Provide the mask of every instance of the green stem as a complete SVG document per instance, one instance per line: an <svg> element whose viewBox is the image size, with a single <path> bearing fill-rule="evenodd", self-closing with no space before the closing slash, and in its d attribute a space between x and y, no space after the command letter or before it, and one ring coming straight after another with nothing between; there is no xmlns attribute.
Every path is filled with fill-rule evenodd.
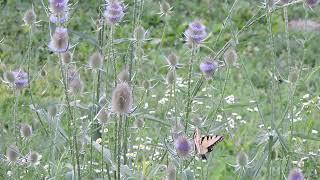
<svg viewBox="0 0 320 180"><path fill-rule="evenodd" d="M121 135L122 121L123 115L119 115L119 123L117 133L117 138L118 136L117 140L118 144L117 143L118 148L117 161L117 179L120 180L121 178L120 172L121 166Z"/></svg>
<svg viewBox="0 0 320 180"><path fill-rule="evenodd" d="M190 111L192 111L191 104L192 104L191 95L191 82L193 66L193 60L195 56L195 53L196 49L193 44L192 47L193 45L191 52L191 58L190 56L188 67L189 65L188 72L188 79L187 84L188 82L187 93L187 104L186 108L185 123L185 132L187 132L187 130L189 118Z"/></svg>

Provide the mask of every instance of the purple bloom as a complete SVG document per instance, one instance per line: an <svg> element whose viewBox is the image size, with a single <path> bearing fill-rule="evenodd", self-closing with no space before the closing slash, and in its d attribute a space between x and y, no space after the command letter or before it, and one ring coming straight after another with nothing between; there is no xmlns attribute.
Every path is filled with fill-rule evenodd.
<svg viewBox="0 0 320 180"><path fill-rule="evenodd" d="M49 18L50 22L55 23L55 24L58 23L65 23L68 19L68 13L66 12L64 13L58 18L57 14L51 14Z"/></svg>
<svg viewBox="0 0 320 180"><path fill-rule="evenodd" d="M49 0L49 7L51 12L55 14L61 14L67 11L68 9L68 0Z"/></svg>
<svg viewBox="0 0 320 180"><path fill-rule="evenodd" d="M191 146L187 138L183 136L179 136L175 141L174 143L176 151L179 157L186 157L189 153L191 149Z"/></svg>
<svg viewBox="0 0 320 180"><path fill-rule="evenodd" d="M28 74L22 70L20 69L18 69L11 72L13 73L15 78L15 83L14 81L15 86L17 89L21 89L27 86L28 84Z"/></svg>
<svg viewBox="0 0 320 180"><path fill-rule="evenodd" d="M200 69L203 74L207 77L209 77L216 71L218 67L218 63L215 61L209 58L205 59L200 65Z"/></svg>
<svg viewBox="0 0 320 180"><path fill-rule="evenodd" d="M292 169L289 174L288 179L289 180L303 180L304 178L303 174L301 170L302 169L295 168L297 169Z"/></svg>
<svg viewBox="0 0 320 180"><path fill-rule="evenodd" d="M109 22L111 24L115 24L120 23L124 15L124 9L122 5L117 1L110 1L106 8L104 12L104 16L108 23Z"/></svg>
<svg viewBox="0 0 320 180"><path fill-rule="evenodd" d="M52 36L51 40L49 44L49 49L54 52L60 52L58 53L65 52L68 50L69 42L69 38L68 33L66 28L58 27L57 27L53 35Z"/></svg>
<svg viewBox="0 0 320 180"><path fill-rule="evenodd" d="M204 41L207 36L206 30L206 27L198 21L194 21L190 23L187 30L186 30L184 34L185 34L187 42L192 43L199 44L203 41Z"/></svg>
<svg viewBox="0 0 320 180"><path fill-rule="evenodd" d="M305 5L311 8L313 8L318 4L318 0L305 0Z"/></svg>

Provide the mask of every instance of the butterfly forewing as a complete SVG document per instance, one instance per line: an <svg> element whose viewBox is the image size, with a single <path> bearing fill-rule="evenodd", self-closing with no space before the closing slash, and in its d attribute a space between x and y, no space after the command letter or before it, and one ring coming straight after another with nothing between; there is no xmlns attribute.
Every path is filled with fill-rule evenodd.
<svg viewBox="0 0 320 180"><path fill-rule="evenodd" d="M214 146L218 143L222 141L223 140L223 136L217 135L213 136L207 135L208 136L203 136L201 137L200 131L197 127L196 130L194 134L194 138L195 146L196 149L198 154L203 158L201 159L206 159L206 154L212 151Z"/></svg>

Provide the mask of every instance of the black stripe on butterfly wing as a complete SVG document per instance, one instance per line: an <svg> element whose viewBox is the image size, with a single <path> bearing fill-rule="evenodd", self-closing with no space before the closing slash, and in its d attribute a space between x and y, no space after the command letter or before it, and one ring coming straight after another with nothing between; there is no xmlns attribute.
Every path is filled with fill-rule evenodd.
<svg viewBox="0 0 320 180"><path fill-rule="evenodd" d="M219 137L217 134L215 137L216 138L220 137L219 138L219 139L214 142L213 144L208 147L208 152L211 152L212 151L214 146L218 143L222 141L223 141L224 137L222 136ZM214 136L211 136L211 140L213 137Z"/></svg>

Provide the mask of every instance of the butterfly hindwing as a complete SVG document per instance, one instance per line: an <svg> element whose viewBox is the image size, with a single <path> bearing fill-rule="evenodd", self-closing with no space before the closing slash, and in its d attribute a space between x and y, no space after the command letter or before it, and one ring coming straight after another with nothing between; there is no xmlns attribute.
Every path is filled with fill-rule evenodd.
<svg viewBox="0 0 320 180"><path fill-rule="evenodd" d="M211 152L216 144L220 142L224 139L223 136L217 135L213 136L207 135L208 136L203 136L201 137L200 131L197 127L194 134L194 136L195 148L197 152L202 158L202 159L206 159L206 157L207 153Z"/></svg>

